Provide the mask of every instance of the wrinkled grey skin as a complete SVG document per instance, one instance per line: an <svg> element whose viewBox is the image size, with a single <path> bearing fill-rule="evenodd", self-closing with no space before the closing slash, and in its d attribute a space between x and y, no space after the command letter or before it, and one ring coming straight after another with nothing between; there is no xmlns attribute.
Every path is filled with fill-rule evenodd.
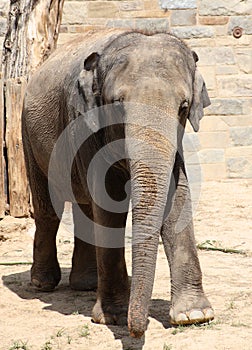
<svg viewBox="0 0 252 350"><path fill-rule="evenodd" d="M98 105L107 105L115 102L115 113L108 115L104 113L97 117L96 123L102 122L99 118L117 118L120 114L120 124L98 133L80 148L72 168L72 185L76 200L73 209L75 225L75 243L70 283L72 289L87 290L97 288L97 301L93 310L94 322L109 324L123 324L128 321L130 335L141 338L146 328L148 311L153 285L159 235L161 234L171 273L171 302L170 319L173 324L201 323L213 319L213 310L203 291L201 272L194 239L190 196L183 158L182 144L183 128L188 117L195 131L199 129L199 121L203 115L203 108L210 103L203 80L196 67L197 56L180 40L168 34L147 35L119 30L110 30L100 32L88 33L55 52L32 77L27 88L22 118L24 147L27 169L32 195L36 228L34 244L34 260L31 272L31 281L38 289L46 291L53 290L60 280L60 270L58 262L55 240L65 200L72 200L60 185L63 174L59 170L54 199L57 204L57 216L50 198L47 179L49 163L53 148L59 136L70 122ZM82 232L98 235L103 227L125 228L127 213L113 213L102 209L92 200L86 184L86 172L90 161L99 148L121 137L124 141L125 159L110 168L106 178L106 190L115 201L125 200L125 185L130 178L130 188L133 210L132 282L130 288L124 256L124 248L95 247L79 238ZM91 185L98 195L103 191L99 179L99 171L93 171ZM99 226L84 223L77 210L78 204L83 212ZM149 113L132 108L132 104L151 105ZM86 130L93 128L84 115L83 119ZM141 139L140 143L132 143L132 139ZM151 144L154 151L148 151ZM111 154L116 151L111 146Z"/></svg>

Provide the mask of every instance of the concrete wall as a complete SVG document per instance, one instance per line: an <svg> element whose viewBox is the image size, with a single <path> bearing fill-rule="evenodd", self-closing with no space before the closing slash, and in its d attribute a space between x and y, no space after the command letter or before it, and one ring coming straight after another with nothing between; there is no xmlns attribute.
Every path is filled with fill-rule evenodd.
<svg viewBox="0 0 252 350"><path fill-rule="evenodd" d="M188 167L198 169L200 165L204 179L247 178L252 178L252 16L252 0L166 0L162 1L152 0L109 1L65 0L64 10L59 45L63 44L76 34L90 29L104 27L124 27L142 29L146 29L150 31L161 30L171 31L184 40L198 53L200 69L205 79L211 99L212 105L206 109L206 115L201 122L201 128L199 133L194 133L188 125L185 144ZM0 42L5 30L4 12L8 1L0 0ZM243 35L238 39L233 37L233 29L236 25L243 29Z"/></svg>

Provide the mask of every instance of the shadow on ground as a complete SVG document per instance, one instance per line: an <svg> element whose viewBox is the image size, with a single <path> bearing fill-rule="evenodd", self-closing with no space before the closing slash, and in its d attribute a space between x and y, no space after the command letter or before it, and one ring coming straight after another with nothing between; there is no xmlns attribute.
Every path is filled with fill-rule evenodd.
<svg viewBox="0 0 252 350"><path fill-rule="evenodd" d="M49 304L43 308L46 310L51 310L66 315L81 314L87 317L92 317L92 309L96 300L96 293L93 291L87 291L83 292L79 291L74 291L69 288L68 277L70 273L70 269L66 268L61 268L62 279L59 285L54 292L38 292L30 283L30 270L18 273L2 276L3 284L22 299L30 300L37 299L44 303ZM134 339L130 337L127 326L116 326L108 325L106 326L113 334L115 339L119 339L122 344L122 349L132 349L141 350L145 342L144 336L140 339ZM160 299L152 299L150 309L149 316L155 319L162 324L165 329L170 327L168 320L170 306L170 302Z"/></svg>

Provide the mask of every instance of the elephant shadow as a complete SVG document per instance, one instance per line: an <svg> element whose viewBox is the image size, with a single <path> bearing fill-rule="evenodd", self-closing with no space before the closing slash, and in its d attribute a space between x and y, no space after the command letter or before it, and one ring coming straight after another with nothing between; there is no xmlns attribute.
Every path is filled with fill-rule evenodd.
<svg viewBox="0 0 252 350"><path fill-rule="evenodd" d="M70 273L70 268L61 268L62 278L60 283L53 293L39 292L30 284L30 270L18 273L2 276L3 284L10 290L22 299L29 300L38 299L47 305L42 308L45 310L55 311L64 315L69 315L80 314L92 318L92 310L96 300L96 291L75 291L69 288L69 284L68 277ZM137 339L130 338L127 326L119 326L107 325L107 326L113 334L115 339L119 339L122 344L122 349L133 349L140 350L144 346L145 338ZM164 328L169 328L171 327L168 320L170 305L169 301L161 299L152 299L150 307L149 316L155 319L162 324Z"/></svg>

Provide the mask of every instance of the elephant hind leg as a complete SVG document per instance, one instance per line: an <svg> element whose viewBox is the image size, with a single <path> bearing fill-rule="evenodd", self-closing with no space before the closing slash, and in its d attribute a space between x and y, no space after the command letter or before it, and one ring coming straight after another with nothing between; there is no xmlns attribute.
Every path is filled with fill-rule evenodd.
<svg viewBox="0 0 252 350"><path fill-rule="evenodd" d="M33 264L31 270L31 283L37 288L42 291L52 291L58 284L61 278L61 272L57 258L56 237L62 213L63 213L64 203L57 200L53 203L57 205L57 213L56 213L50 197L47 178L37 164L28 143L25 141L25 155L28 177L32 195L32 199L34 211L34 216L36 228L34 241L33 254Z"/></svg>
<svg viewBox="0 0 252 350"><path fill-rule="evenodd" d="M72 261L72 268L69 279L71 288L75 290L92 290L97 289L97 271L96 254L96 250L94 245L90 243L94 237L93 221L92 208L88 205L82 205L74 204L73 207L74 229L75 236L74 239L74 249Z"/></svg>

